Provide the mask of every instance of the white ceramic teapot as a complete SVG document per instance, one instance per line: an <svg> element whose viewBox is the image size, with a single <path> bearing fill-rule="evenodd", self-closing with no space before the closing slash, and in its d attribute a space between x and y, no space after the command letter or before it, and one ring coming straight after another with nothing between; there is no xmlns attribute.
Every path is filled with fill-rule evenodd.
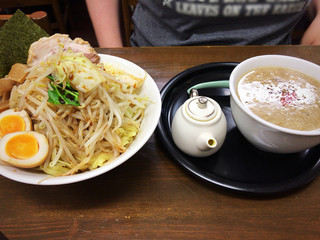
<svg viewBox="0 0 320 240"><path fill-rule="evenodd" d="M217 102L208 97L198 96L198 91L195 89L191 89L190 97L177 111L174 116L171 129L174 142L179 149L190 156L199 157L205 157L213 154L221 148L225 139L227 130L227 124L225 116Z"/></svg>

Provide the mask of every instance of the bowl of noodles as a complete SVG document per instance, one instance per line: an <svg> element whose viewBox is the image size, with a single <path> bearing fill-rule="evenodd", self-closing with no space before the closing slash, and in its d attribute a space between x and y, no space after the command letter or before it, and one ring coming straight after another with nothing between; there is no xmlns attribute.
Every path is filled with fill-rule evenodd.
<svg viewBox="0 0 320 240"><path fill-rule="evenodd" d="M83 54L70 51L61 51L40 64L28 68L28 78L24 83L12 88L10 98L10 109L17 111L26 111L30 116L34 131L45 136L48 143L48 154L40 165L30 168L22 168L0 160L0 174L5 177L18 182L37 185L57 185L68 184L86 180L105 173L120 165L129 159L144 146L155 130L161 113L161 102L159 90L155 82L147 72L132 62L115 56L99 54L100 60L99 64L93 64L86 59ZM63 79L69 79L73 86L69 86ZM61 99L54 94L60 94ZM65 95L64 90L69 90ZM75 91L78 95L72 95ZM68 100L71 104L65 104ZM77 72L81 75L72 74ZM90 81L95 78L95 82Z"/></svg>

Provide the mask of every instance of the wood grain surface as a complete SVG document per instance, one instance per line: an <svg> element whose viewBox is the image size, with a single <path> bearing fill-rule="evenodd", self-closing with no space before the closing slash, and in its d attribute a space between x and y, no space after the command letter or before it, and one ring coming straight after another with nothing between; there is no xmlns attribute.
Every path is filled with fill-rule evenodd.
<svg viewBox="0 0 320 240"><path fill-rule="evenodd" d="M257 239L261 240L280 239L293 239L316 240L320 239L320 178L318 177L308 185L288 193L265 197L255 197L232 192L207 183L194 177L179 166L167 153L156 134L153 135L145 146L127 162L107 173L86 181L62 186L41 186L22 184L0 176L0 232L9 239L157 239ZM124 58L137 64L146 70L156 82L160 90L170 79L180 72L197 65L212 62L238 62L253 56L264 54L281 54L300 57L320 65L320 46L223 46L221 47L174 47L97 49L98 53L110 54Z"/></svg>

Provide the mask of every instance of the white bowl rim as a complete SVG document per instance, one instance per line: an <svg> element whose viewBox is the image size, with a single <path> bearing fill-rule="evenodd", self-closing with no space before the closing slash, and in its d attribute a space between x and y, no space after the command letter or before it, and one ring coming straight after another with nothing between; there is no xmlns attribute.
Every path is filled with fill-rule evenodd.
<svg viewBox="0 0 320 240"><path fill-rule="evenodd" d="M140 141L135 143L134 148L130 148L131 144L125 153L119 156L114 160L96 169L89 171L68 176L52 177L50 175L43 173L36 173L32 172L27 169L19 168L12 166L3 162L0 162L0 175L17 182L28 184L37 185L61 185L74 183L90 179L110 171L128 160L141 149L150 138L155 130L159 121L161 113L161 101L160 92L155 82L149 74L145 72L142 68L134 63L127 60L119 57L106 54L98 54L101 58L101 62L108 61L112 61L112 63L122 65L122 63L126 67L131 68L135 71L139 71L147 74L146 80L148 84L155 92L154 96L149 96L154 104L154 109L152 109L153 118L154 120L150 126L148 127L148 131L144 132L140 135Z"/></svg>
<svg viewBox="0 0 320 240"><path fill-rule="evenodd" d="M314 63L307 60L301 58L284 55L281 55L271 54L269 55L261 55L252 57L245 60L241 62L235 67L231 73L229 80L230 80L230 84L229 85L231 96L235 102L238 106L239 107L252 118L259 122L260 123L273 129L290 134L294 135L307 136L316 136L320 135L320 129L311 130L307 131L297 130L287 128L276 125L265 120L261 118L256 115L243 105L238 96L236 93L236 88L235 86L239 79L235 79L234 75L239 70L242 65L250 63L260 59L268 58L273 57L271 58L289 59L302 62L302 63L312 65L310 66L316 67L320 69L320 66ZM269 64L265 66L273 66ZM316 79L319 80L320 82L320 79ZM251 70L247 71L248 72Z"/></svg>

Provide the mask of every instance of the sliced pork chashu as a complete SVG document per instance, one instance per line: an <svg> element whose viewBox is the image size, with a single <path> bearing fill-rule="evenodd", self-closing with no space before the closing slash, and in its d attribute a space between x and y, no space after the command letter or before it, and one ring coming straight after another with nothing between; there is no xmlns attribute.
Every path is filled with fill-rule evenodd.
<svg viewBox="0 0 320 240"><path fill-rule="evenodd" d="M82 52L91 62L95 63L99 63L100 58L96 51L92 48L88 42L80 38L76 38L73 40L69 38L69 35L65 34L55 34L49 37L44 37L35 42L30 46L29 50L29 54L27 62L28 66L32 66L44 61L49 57L57 53L61 46L66 50L70 49L75 52Z"/></svg>

